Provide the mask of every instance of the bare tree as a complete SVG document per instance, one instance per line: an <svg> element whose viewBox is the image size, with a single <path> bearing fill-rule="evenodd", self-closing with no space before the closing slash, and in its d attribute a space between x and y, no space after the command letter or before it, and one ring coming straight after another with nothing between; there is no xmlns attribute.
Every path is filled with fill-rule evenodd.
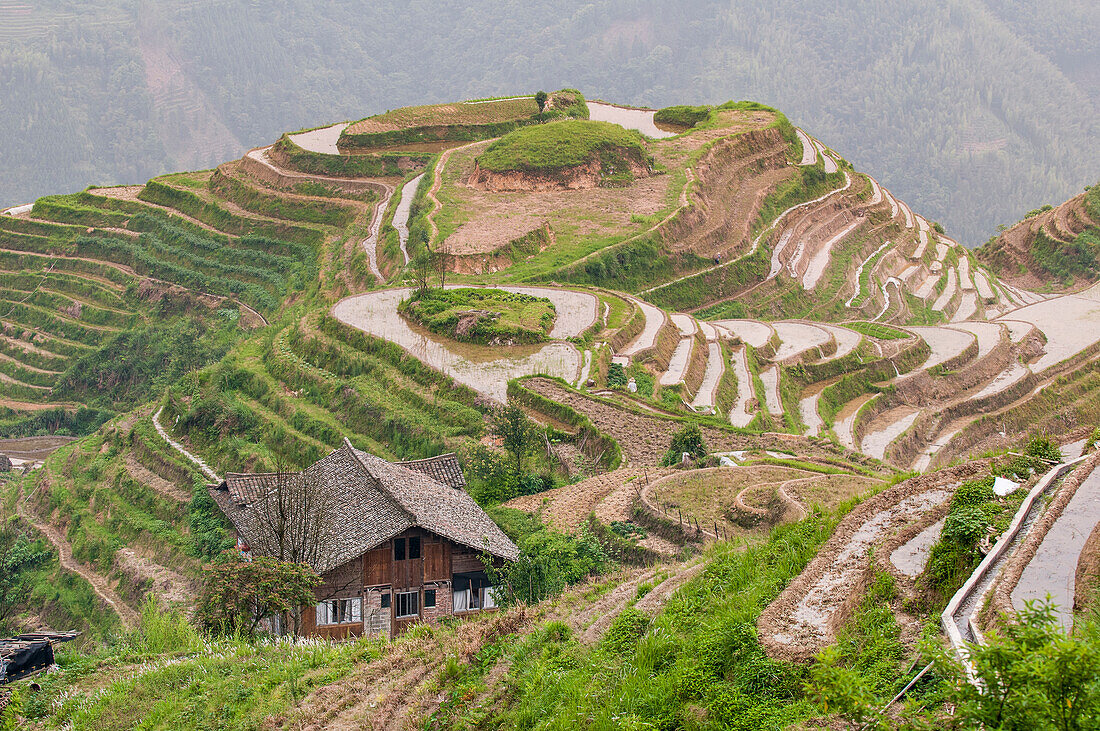
<svg viewBox="0 0 1100 731"><path fill-rule="evenodd" d="M279 561L307 564L319 574L334 568L340 547L341 525L337 492L320 471L308 469L301 473L284 471L280 469L262 489L256 500L249 507L249 547L254 555L268 557ZM300 611L295 610L284 614L284 625L296 633L300 628ZM341 591L344 587L326 587L333 591Z"/></svg>
<svg viewBox="0 0 1100 731"><path fill-rule="evenodd" d="M452 264L454 259L449 245L446 241L442 241L438 246L434 256L434 262L438 271L441 289L445 288L445 281L447 273Z"/></svg>
<svg viewBox="0 0 1100 731"><path fill-rule="evenodd" d="M418 253L412 261L411 272L418 292L424 293L429 289L432 266L432 254L428 249Z"/></svg>

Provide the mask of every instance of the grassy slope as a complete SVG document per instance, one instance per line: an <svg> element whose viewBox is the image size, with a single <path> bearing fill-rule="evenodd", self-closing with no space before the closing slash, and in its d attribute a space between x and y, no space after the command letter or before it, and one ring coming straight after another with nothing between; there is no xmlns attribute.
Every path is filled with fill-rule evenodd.
<svg viewBox="0 0 1100 731"><path fill-rule="evenodd" d="M636 132L611 123L582 120L572 120L528 127L511 132L489 146L485 153L478 157L478 163L483 169L495 172L517 171L549 174L584 165L598 158L607 167L623 167L627 162L645 166L648 156L642 136Z"/></svg>

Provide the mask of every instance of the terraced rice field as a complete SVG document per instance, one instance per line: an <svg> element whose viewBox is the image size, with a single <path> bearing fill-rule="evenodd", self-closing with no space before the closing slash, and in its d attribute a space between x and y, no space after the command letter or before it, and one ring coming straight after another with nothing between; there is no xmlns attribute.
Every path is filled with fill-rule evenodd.
<svg viewBox="0 0 1100 731"><path fill-rule="evenodd" d="M793 358L814 348L821 347L832 340L831 334L822 327L805 323L795 322L777 322L772 325L781 341L781 346L776 351L775 360L781 362Z"/></svg>
<svg viewBox="0 0 1100 731"><path fill-rule="evenodd" d="M573 344L560 342L529 346L489 347L461 344L415 329L397 313L397 305L410 294L410 289L390 289L349 297L333 307L333 315L339 321L400 346L420 361L470 387L503 403L506 399L507 382L513 378L540 373L559 377L575 383L580 373L581 355ZM574 331L579 322L570 319L567 338L584 331ZM568 297L568 290L559 290L561 297ZM586 302L591 295L576 294Z"/></svg>
<svg viewBox="0 0 1100 731"><path fill-rule="evenodd" d="M344 122L326 127L297 134L289 135L290 140L303 149L314 153L336 155L340 154L337 143L348 123Z"/></svg>
<svg viewBox="0 0 1100 731"><path fill-rule="evenodd" d="M691 404L696 410L713 409L715 405L716 395L718 384L724 372L724 358L721 345L717 342L708 342L708 350L707 365L701 385Z"/></svg>
<svg viewBox="0 0 1100 731"><path fill-rule="evenodd" d="M930 345L931 353L927 360L921 365L921 370L927 370L959 356L969 347L976 343L976 336L972 333L957 329L933 327L910 327L909 329L922 337Z"/></svg>
<svg viewBox="0 0 1100 731"><path fill-rule="evenodd" d="M1035 554L1024 569L1012 594L1012 603L1015 608L1022 609L1026 601L1047 599L1047 594L1057 607L1056 616L1065 629L1072 628L1075 591L1075 576L1079 557L1100 516L1100 470L1094 470L1079 486L1061 514L1044 536Z"/></svg>
<svg viewBox="0 0 1100 731"><path fill-rule="evenodd" d="M588 101L589 119L595 121L602 121L617 124L627 129L637 130L647 137L658 139L672 137L677 133L662 130L656 126L653 120L656 109L652 110L622 107L599 102Z"/></svg>
<svg viewBox="0 0 1100 731"><path fill-rule="evenodd" d="M751 422L755 414L748 409L748 402L753 398L752 391L752 378L748 365L746 352L744 347L738 347L733 349L731 354L730 365L734 372L737 383L737 397L734 405L729 414L730 423L734 426L744 428Z"/></svg>
<svg viewBox="0 0 1100 731"><path fill-rule="evenodd" d="M1085 349L1100 339L1100 288L1096 286L1078 294L1067 295L1035 303L1013 311L1003 318L1030 323L1046 334L1048 340L1044 347L1045 353L1031 366L1036 373L1040 373Z"/></svg>

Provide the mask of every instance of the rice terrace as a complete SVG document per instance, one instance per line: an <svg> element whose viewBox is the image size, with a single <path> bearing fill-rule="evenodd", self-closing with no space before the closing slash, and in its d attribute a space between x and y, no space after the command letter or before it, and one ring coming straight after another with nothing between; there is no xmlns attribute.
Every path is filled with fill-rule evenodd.
<svg viewBox="0 0 1100 731"><path fill-rule="evenodd" d="M989 658L1043 638L1079 642L1081 718L1051 728L1094 728L1098 718L1096 593L1100 584L1100 316L1100 186L1031 215L974 250L778 110L752 101L639 110L564 90L409 107L285 134L211 170L166 174L145 182L43 197L0 214L0 624L9 636L79 630L50 671L0 688L0 728L620 728L627 729L1020 727L985 714L1004 689ZM1035 674L1029 703L1054 704Z"/></svg>

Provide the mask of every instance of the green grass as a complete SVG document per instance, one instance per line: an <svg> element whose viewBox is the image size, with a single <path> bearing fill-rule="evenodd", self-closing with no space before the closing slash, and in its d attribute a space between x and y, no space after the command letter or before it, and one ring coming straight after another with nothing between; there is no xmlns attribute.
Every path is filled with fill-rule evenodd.
<svg viewBox="0 0 1100 731"><path fill-rule="evenodd" d="M872 337L882 340L886 340L907 339L912 337L909 333L887 325L873 322L859 321L844 323L844 326L865 336Z"/></svg>
<svg viewBox="0 0 1100 731"><path fill-rule="evenodd" d="M424 292L415 292L399 305L399 312L433 332L458 340L482 344L512 344L542 342L546 340L556 317L555 308L549 299L497 289L461 288L448 290L430 289Z"/></svg>
<svg viewBox="0 0 1100 731"><path fill-rule="evenodd" d="M494 172L518 171L531 173L554 174L599 160L604 179L629 173L630 166L649 167L653 164L640 134L611 123L582 120L570 120L561 122L522 128L510 133L491 145L477 160L482 169Z"/></svg>
<svg viewBox="0 0 1100 731"><path fill-rule="evenodd" d="M710 118L713 112L713 106L704 106L675 105L657 110L654 115L654 123L668 125L677 127L690 128Z"/></svg>

